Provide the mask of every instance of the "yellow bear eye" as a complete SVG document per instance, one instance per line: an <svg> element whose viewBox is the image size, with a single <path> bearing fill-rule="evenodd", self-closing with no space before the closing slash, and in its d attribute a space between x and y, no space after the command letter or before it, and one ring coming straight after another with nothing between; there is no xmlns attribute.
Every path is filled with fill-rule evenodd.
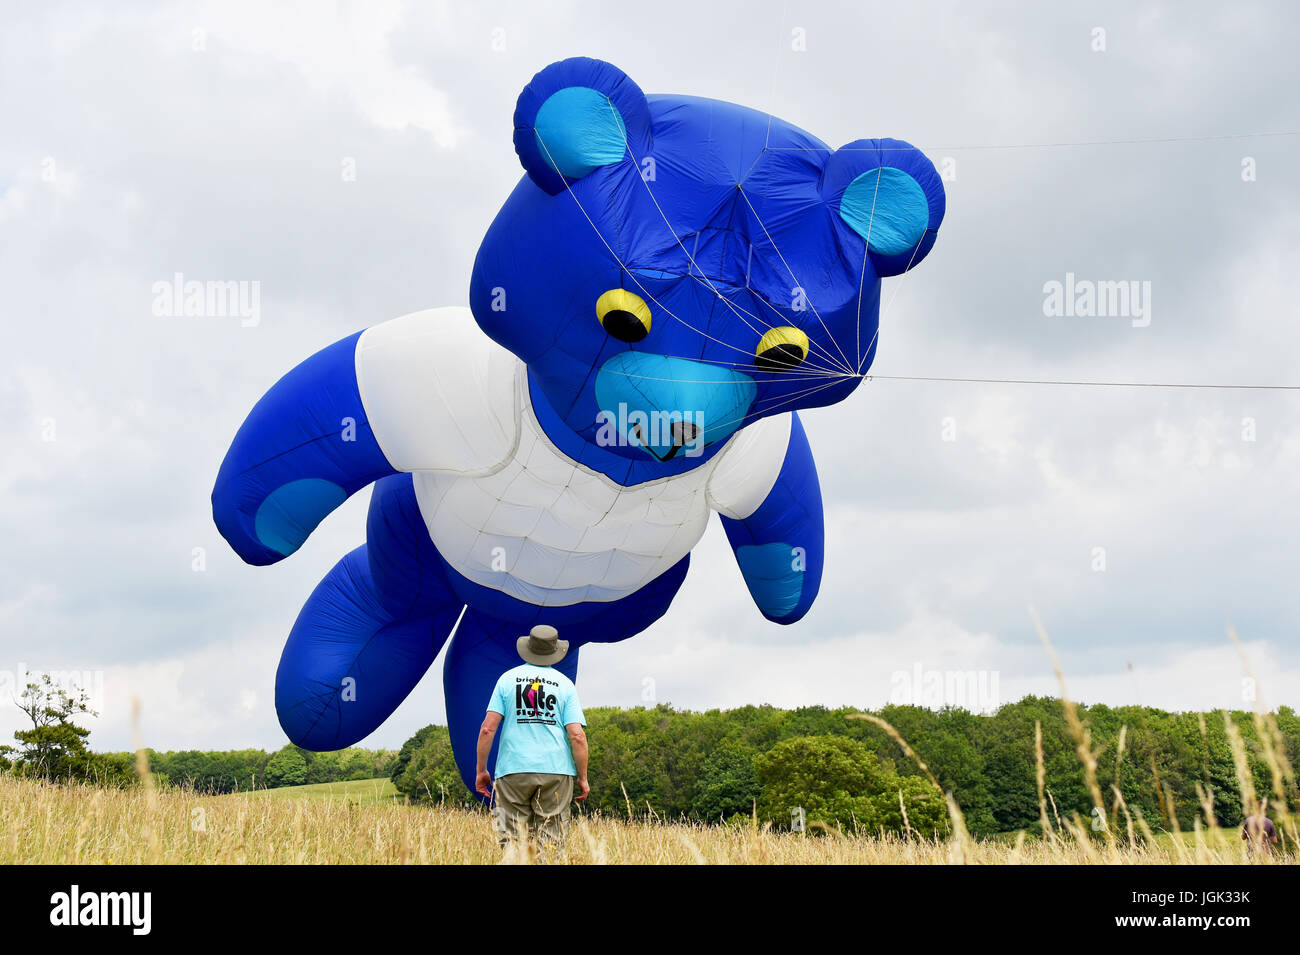
<svg viewBox="0 0 1300 955"><path fill-rule="evenodd" d="M651 327L651 313L649 308L639 296L625 289L617 288L605 292L598 299L596 305L597 318L607 333L618 340L630 343L639 342L647 336Z"/></svg>
<svg viewBox="0 0 1300 955"><path fill-rule="evenodd" d="M809 347L809 340L807 335L799 329L791 326L781 326L769 330L762 337L756 350L755 365L763 370L777 372L794 368L806 359Z"/></svg>

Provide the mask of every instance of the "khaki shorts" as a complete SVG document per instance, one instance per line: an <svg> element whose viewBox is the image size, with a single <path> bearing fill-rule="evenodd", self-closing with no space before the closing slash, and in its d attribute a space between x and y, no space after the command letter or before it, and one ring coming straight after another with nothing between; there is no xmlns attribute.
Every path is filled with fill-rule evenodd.
<svg viewBox="0 0 1300 955"><path fill-rule="evenodd" d="M570 805L574 789L574 776L546 773L515 773L496 778L494 785L493 823L502 849L519 851L527 845L543 863L564 851Z"/></svg>

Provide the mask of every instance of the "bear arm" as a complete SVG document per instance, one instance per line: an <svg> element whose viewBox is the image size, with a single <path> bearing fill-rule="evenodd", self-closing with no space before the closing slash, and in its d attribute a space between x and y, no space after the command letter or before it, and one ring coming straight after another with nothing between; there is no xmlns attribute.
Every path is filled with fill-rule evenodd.
<svg viewBox="0 0 1300 955"><path fill-rule="evenodd" d="M824 553L824 519L819 483L811 450L797 414L789 414L785 443L770 440L777 435L769 435L758 453L730 447L726 453L738 452L732 466L743 456L753 455L753 470L736 474L731 485L730 507L720 509L723 526L754 602L767 619L784 624L796 622L810 609L820 587ZM766 480L773 448L781 451L779 468L766 493L757 498Z"/></svg>
<svg viewBox="0 0 1300 955"><path fill-rule="evenodd" d="M320 522L353 493L380 478L395 473L371 433L355 380L354 353L360 332L323 349L284 375L257 403L239 429L221 465L211 497L214 522L222 535L245 562L257 565L271 564L296 551Z"/></svg>

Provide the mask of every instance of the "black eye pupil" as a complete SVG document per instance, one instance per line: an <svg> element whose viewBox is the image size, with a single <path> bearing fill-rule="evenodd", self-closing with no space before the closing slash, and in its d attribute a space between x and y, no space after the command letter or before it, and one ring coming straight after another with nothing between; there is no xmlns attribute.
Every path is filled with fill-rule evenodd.
<svg viewBox="0 0 1300 955"><path fill-rule="evenodd" d="M648 329L638 317L629 311L618 309L612 309L603 315L602 324L609 335L623 342L634 343L643 340L648 333Z"/></svg>
<svg viewBox="0 0 1300 955"><path fill-rule="evenodd" d="M755 365L764 371L777 372L791 369L797 366L803 361L804 355L802 349L793 344L781 344L767 349L755 357Z"/></svg>

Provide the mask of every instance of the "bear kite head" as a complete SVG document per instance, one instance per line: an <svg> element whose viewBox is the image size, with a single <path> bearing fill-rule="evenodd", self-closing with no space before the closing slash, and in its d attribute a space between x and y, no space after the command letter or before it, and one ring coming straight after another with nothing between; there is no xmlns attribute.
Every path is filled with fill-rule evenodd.
<svg viewBox="0 0 1300 955"><path fill-rule="evenodd" d="M623 72L606 62L575 57L547 66L523 89L514 116L516 150L526 173L498 214L478 251L471 284L471 308L482 330L528 365L531 394L576 433L594 441L604 421L636 422L635 412L685 415L689 423L656 440L632 425L617 453L677 464L683 444L715 449L736 430L764 416L837 402L854 390L875 354L881 276L895 276L918 264L931 249L944 213L944 186L930 161L917 149L896 139L860 140L834 150L789 122L734 104L687 96L647 95Z"/></svg>

